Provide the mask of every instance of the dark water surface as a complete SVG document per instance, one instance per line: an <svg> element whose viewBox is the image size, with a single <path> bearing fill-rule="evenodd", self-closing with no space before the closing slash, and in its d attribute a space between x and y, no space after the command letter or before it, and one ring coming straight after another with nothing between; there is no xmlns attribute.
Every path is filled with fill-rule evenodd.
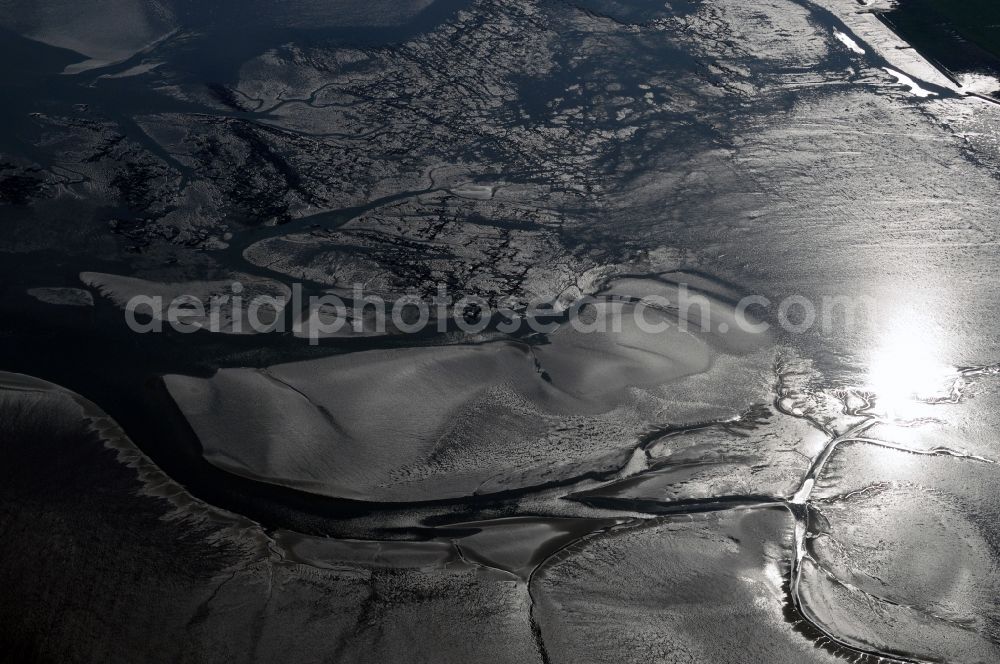
<svg viewBox="0 0 1000 664"><path fill-rule="evenodd" d="M1000 268L998 106L926 80L878 49L885 27L850 2L459 0L402 4L352 1L119 3L122 15L159 7L148 47L130 37L134 25L97 11L121 48L82 39L94 7L0 0L0 82L8 93L0 116L0 369L58 383L97 405L33 379L0 375L0 583L12 599L0 605L0 641L24 661L113 661L112 645L129 661L216 661L223 652L240 661L641 662L694 662L998 661L997 536ZM444 282L458 294L558 300L611 291L630 306L643 294L674 293L683 280L711 296L713 328L652 338L628 330L582 336L564 328L550 334L446 333L327 339L315 346L290 334L135 334L127 328L120 301L138 289L203 289L247 276L319 292L355 278L387 297ZM996 70L995 9L988 4L908 0L881 18L952 74ZM833 329L740 336L727 321L744 294L765 294L775 306L784 297L873 296L880 307L873 317ZM93 306L67 306L31 296L36 289L69 289Z"/></svg>
<svg viewBox="0 0 1000 664"><path fill-rule="evenodd" d="M952 73L985 72L1000 76L1000 4L992 0L900 0L896 8L880 15L902 38Z"/></svg>

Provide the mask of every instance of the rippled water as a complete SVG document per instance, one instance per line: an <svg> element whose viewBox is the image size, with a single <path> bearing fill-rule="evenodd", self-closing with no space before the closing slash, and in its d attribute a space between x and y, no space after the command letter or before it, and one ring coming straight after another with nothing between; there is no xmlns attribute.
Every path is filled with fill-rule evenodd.
<svg viewBox="0 0 1000 664"><path fill-rule="evenodd" d="M139 4L122 1L110 9L2 2L3 84L15 93L0 111L0 252L0 523L8 546L0 570L9 601L0 606L0 642L23 661L216 661L221 653L238 660L427 661L995 661L998 657L996 371L998 113L975 80L961 84L885 28L881 2L631 3L436 2L432 3ZM349 290L356 282L380 297L450 295L522 312L544 301L546 331L505 330L492 318L476 333L452 324L407 335L402 320L384 332L250 334L231 316L214 332L136 334L122 311L134 295L232 296L235 281L251 294L339 294L364 319ZM681 327L680 297L689 288L704 299L704 326ZM740 326L743 297L756 295L755 329ZM642 320L662 325L654 334L636 322L645 298L661 298ZM625 317L617 329L594 325L609 313Z"/></svg>

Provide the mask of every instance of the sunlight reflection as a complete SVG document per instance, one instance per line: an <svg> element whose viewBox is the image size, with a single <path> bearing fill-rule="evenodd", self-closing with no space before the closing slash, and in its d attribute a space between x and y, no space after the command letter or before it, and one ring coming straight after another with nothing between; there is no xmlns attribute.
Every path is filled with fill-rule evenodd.
<svg viewBox="0 0 1000 664"><path fill-rule="evenodd" d="M938 360L935 344L925 332L925 327L908 318L884 334L882 343L872 354L866 388L875 395L877 409L891 419L907 419L920 416L927 401L948 397L957 374L955 368Z"/></svg>

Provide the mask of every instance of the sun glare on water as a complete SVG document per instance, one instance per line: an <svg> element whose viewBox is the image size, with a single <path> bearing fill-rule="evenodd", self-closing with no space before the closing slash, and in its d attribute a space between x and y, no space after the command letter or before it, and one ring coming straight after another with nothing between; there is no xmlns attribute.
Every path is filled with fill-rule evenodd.
<svg viewBox="0 0 1000 664"><path fill-rule="evenodd" d="M892 419L905 419L916 416L928 400L944 398L950 394L951 386L957 376L955 369L937 360L932 346L926 342L918 331L911 328L901 333L896 333L888 336L882 346L872 355L866 388L874 394L877 409Z"/></svg>

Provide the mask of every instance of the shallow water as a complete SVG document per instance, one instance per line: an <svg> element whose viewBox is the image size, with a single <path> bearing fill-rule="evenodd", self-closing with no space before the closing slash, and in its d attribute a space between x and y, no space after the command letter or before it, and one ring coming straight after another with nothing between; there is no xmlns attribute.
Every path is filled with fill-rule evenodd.
<svg viewBox="0 0 1000 664"><path fill-rule="evenodd" d="M997 28L1000 15L992 3L979 1L956 3L949 3L938 0L904 0L882 15L888 24L916 48L957 76L976 73L1000 76L1000 32ZM988 94L1000 91L999 86L983 91Z"/></svg>
<svg viewBox="0 0 1000 664"><path fill-rule="evenodd" d="M83 43L91 9L42 16L8 1L4 47L2 81L17 93L0 111L0 217L7 231L0 241L0 368L38 377L0 376L0 522L10 546L0 568L11 601L0 608L0 642L25 660L212 660L223 651L240 660L663 661L989 661L996 658L996 376L998 107L950 80L852 0L737 2L706 3L527 2L362 3L223 6L164 5L159 15L122 1L123 20ZM238 280L257 293L348 293L353 282L387 299L402 293L475 297L519 311L544 301L549 331L502 330L496 318L474 333L454 324L413 334L237 334L232 318L218 331L138 335L127 329L122 309L133 294L212 298ZM622 329L582 333L570 324L573 305L592 295L609 298L577 313L586 324L608 312L627 313ZM705 327L679 328L678 302L683 286L705 298ZM817 306L815 326L779 325L789 295ZM755 311L768 332L742 330L736 311L747 294L767 298ZM650 334L634 321L641 298L666 299L645 313L664 330ZM848 298L830 312L823 299Z"/></svg>

